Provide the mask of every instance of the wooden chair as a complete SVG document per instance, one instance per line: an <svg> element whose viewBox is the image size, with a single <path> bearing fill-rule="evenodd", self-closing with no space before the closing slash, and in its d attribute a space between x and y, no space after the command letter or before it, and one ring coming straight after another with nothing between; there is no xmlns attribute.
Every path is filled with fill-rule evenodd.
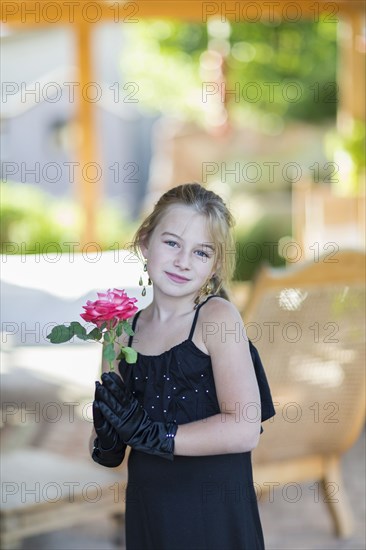
<svg viewBox="0 0 366 550"><path fill-rule="evenodd" d="M46 450L33 448L23 448L1 453L1 491L2 499L0 541L2 549L19 549L23 538L73 526L85 522L97 522L108 517L117 521L119 531L123 530L123 519L125 507L125 498L126 472L124 466L114 469L108 469L87 461L68 458Z"/></svg>
<svg viewBox="0 0 366 550"><path fill-rule="evenodd" d="M0 430L1 453L0 460L1 497L0 524L0 548L6 550L22 548L22 539L60 529L66 529L85 522L109 520L113 524L112 537L117 530L123 537L123 528L125 505L124 495L127 478L127 454L120 468L109 469L94 463L90 456L88 445L91 429L86 412L80 416L80 407L71 415L63 408L62 385L43 378L33 372L18 368L14 364L9 350L10 357L2 375L0 402L2 414L2 424ZM70 400L70 391L66 402L82 405L84 398L81 390L75 385L74 390L79 398ZM47 411L48 405L58 410L60 415L55 422ZM66 355L70 361L74 352L71 347Z"/></svg>
<svg viewBox="0 0 366 550"><path fill-rule="evenodd" d="M292 234L301 251L303 261L317 258L319 253L326 252L330 255L335 250L349 247L360 251L364 250L366 244L365 237L366 233L365 216L365 193L361 190L357 195L349 196L337 195L329 184L318 184L305 180L300 180L292 186Z"/></svg>
<svg viewBox="0 0 366 550"><path fill-rule="evenodd" d="M265 367L277 413L275 417L266 422L259 446L253 452L254 479L264 491L269 489L271 483L282 486L287 483L299 483L312 480L320 483L338 536L350 536L353 528L352 516L342 480L340 464L342 454L354 444L361 432L365 417L365 257L364 253L344 250L339 252L329 262L329 255L321 257L317 263L305 262L290 269L277 269L263 268L254 284L244 316L248 336L258 348Z"/></svg>

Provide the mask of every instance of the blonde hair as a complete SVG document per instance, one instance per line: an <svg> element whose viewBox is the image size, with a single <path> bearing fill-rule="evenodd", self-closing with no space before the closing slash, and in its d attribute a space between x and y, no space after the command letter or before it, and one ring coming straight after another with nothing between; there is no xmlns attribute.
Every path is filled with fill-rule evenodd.
<svg viewBox="0 0 366 550"><path fill-rule="evenodd" d="M162 195L155 205L153 211L149 214L136 231L131 244L132 251L141 259L140 243L147 241L169 206L174 205L183 205L192 207L199 213L206 216L209 228L215 247L215 266L217 270L215 274L210 280L212 293L229 300L228 294L226 290L233 276L235 268L235 244L232 230L235 224L235 220L221 197L197 183L189 183L180 185L169 190Z"/></svg>

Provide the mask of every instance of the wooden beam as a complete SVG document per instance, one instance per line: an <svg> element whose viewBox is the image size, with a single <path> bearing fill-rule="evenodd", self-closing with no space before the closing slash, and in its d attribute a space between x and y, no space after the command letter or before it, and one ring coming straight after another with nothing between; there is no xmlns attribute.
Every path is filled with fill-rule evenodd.
<svg viewBox="0 0 366 550"><path fill-rule="evenodd" d="M95 89L93 89L92 51L91 42L93 27L85 23L77 26L76 30L78 67L79 72L77 89L78 99L77 125L80 132L80 137L77 144L78 177L76 183L76 195L83 212L84 218L81 239L81 248L91 242L97 242L96 225L97 214L101 199L101 169L96 144L95 110L93 101Z"/></svg>
<svg viewBox="0 0 366 550"><path fill-rule="evenodd" d="M51 2L27 0L25 1L3 0L1 7L1 19L3 23L20 26L31 26L63 24L78 24L82 23L93 24L103 21L119 22L127 24L134 24L147 17L163 17L206 22L208 17L217 16L234 22L249 21L269 21L275 17L291 22L295 22L304 18L317 19L322 12L329 22L335 22L344 14L360 13L364 12L364 4L362 0L336 0L332 1L322 0L297 0L290 2L286 0L264 1L243 0L239 1L222 1L210 2L199 0L144 0L140 1L78 0L55 0Z"/></svg>
<svg viewBox="0 0 366 550"><path fill-rule="evenodd" d="M347 14L342 19L339 29L339 40L338 38L339 52L338 73L337 80L340 88L338 114L337 119L338 129L342 134L346 134L352 131L352 122L354 119L364 121L366 116L365 96L366 92L365 75L365 57L366 45L364 31L364 23L363 18L359 17L355 14Z"/></svg>

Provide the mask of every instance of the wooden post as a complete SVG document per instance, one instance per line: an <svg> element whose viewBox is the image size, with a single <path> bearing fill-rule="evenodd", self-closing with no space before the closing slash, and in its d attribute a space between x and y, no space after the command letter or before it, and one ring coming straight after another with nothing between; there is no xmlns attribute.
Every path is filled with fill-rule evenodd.
<svg viewBox="0 0 366 550"><path fill-rule="evenodd" d="M338 118L337 122L339 131L344 134L351 130L353 120L359 120L364 121L366 113L365 106L365 39L363 27L364 23L364 16L362 11L342 13L342 18L339 23L339 50L338 81L340 92L340 102L338 110Z"/></svg>
<svg viewBox="0 0 366 550"><path fill-rule="evenodd" d="M81 135L76 147L78 167L77 173L76 190L77 199L82 208L84 217L80 244L81 248L88 243L97 241L96 219L101 198L102 170L97 153L96 140L96 132L94 112L95 106L95 94L98 87L89 84L93 82L92 73L92 47L91 43L92 33L91 24L81 20L75 29L79 75L78 81L80 85L76 88L78 93L78 110L77 117L78 129Z"/></svg>

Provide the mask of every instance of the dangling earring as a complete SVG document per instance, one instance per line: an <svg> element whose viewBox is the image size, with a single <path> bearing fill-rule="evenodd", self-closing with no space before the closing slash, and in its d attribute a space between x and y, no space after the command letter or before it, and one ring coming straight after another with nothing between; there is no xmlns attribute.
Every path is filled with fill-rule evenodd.
<svg viewBox="0 0 366 550"><path fill-rule="evenodd" d="M212 291L212 287L213 287L212 283L212 279L210 279L201 288L198 295L195 299L194 302L195 304L194 309L196 309L200 303L202 298L203 298L207 295L209 295Z"/></svg>
<svg viewBox="0 0 366 550"><path fill-rule="evenodd" d="M142 292L142 296L145 296L146 294L146 287L143 282L142 276L140 276L139 282L139 286L143 286ZM144 263L143 270L146 274L147 271L147 260L145 259ZM148 277L148 286L152 286L152 282L149 276Z"/></svg>

